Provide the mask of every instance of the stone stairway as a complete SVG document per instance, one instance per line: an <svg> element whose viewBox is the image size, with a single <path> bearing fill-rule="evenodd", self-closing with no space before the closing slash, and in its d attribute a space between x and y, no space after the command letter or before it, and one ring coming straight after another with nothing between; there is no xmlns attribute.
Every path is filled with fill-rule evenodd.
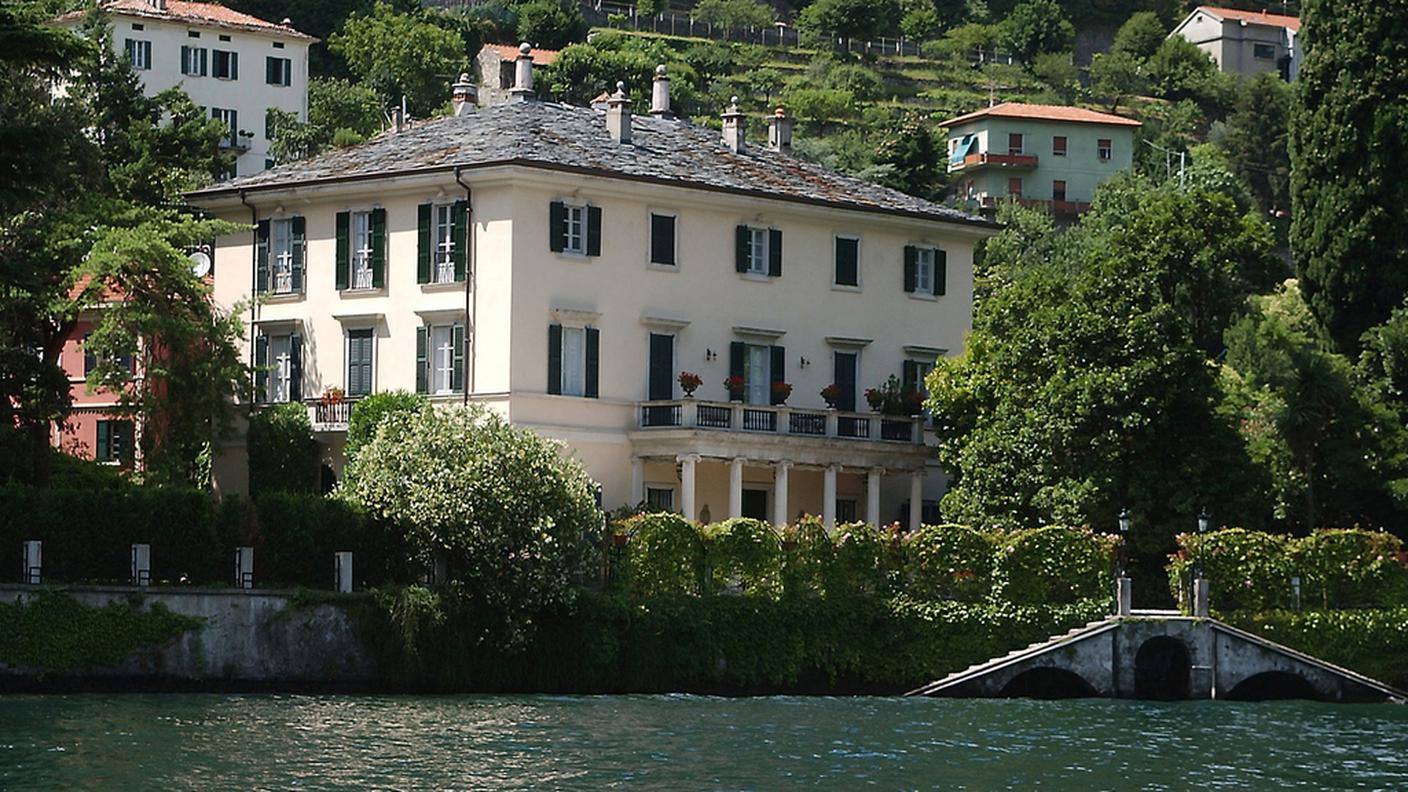
<svg viewBox="0 0 1408 792"><path fill-rule="evenodd" d="M1116 617L1111 616L1075 627L1065 633L1053 636L1013 650L1005 655L974 664L964 669L905 693L906 696L926 696L998 669L1008 664L1024 660L1064 646L1071 642L1117 627Z"/></svg>

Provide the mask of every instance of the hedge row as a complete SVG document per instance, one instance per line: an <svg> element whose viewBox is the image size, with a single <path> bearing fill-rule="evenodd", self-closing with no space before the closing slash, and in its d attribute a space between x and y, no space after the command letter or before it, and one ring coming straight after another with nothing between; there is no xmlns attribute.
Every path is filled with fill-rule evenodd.
<svg viewBox="0 0 1408 792"><path fill-rule="evenodd" d="M1388 533L1355 529L1321 529L1304 538L1237 528L1230 528L1203 534L1184 534L1177 537L1179 550L1171 556L1168 569L1171 588L1176 597L1187 591L1196 568L1211 582L1211 606L1219 611L1284 609L1299 606L1311 608L1408 607L1408 556L1400 539ZM1301 580L1301 603L1294 602L1293 577Z"/></svg>
<svg viewBox="0 0 1408 792"><path fill-rule="evenodd" d="M235 498L216 499L200 491L147 487L108 489L39 489L18 485L0 486L0 582L20 581L23 541L43 541L43 577L47 583L126 583L130 581L130 546L138 543L151 544L152 584L228 585L233 582L233 549L238 546L254 546L256 585L331 588L333 581L333 552L351 550L354 554L354 573L359 585L378 585L400 577L393 560L402 556L389 532L342 502L308 494L268 493L251 502Z"/></svg>
<svg viewBox="0 0 1408 792"><path fill-rule="evenodd" d="M1251 612L1247 611L1224 612L1219 615L1230 624L1261 635L1332 663L1354 670L1402 689L1408 689L1408 607L1393 608L1344 610L1272 611Z"/></svg>
<svg viewBox="0 0 1408 792"><path fill-rule="evenodd" d="M906 594L924 600L991 601L1024 604L1062 604L1107 596L1118 539L1086 530L1056 526L1014 532L984 532L957 525L927 526L914 534L875 529L864 524L842 525L830 536L817 519L807 519L778 533L765 522L743 518L701 527L674 513L638 515L617 526L613 579L621 589L640 595L671 594L696 595L728 591L777 597L788 595Z"/></svg>
<svg viewBox="0 0 1408 792"><path fill-rule="evenodd" d="M412 587L378 592L351 606L383 670L398 676L401 684L430 690L495 692L516 691L598 693L682 691L706 693L797 692L898 692L1105 615L1107 601L1085 601L1068 605L1026 606L941 602L867 596L774 597L759 595L700 597L676 593L642 597L630 593L581 591L573 604L535 618L536 636L521 653L503 654L496 644L481 642L476 616L449 595Z"/></svg>

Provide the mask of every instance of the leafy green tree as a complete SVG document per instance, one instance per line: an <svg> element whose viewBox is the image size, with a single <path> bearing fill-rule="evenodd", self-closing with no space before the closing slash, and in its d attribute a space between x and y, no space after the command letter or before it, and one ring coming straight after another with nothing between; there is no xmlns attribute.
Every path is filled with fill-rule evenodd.
<svg viewBox="0 0 1408 792"><path fill-rule="evenodd" d="M801 11L797 21L797 27L804 40L816 44L835 44L840 41L844 50L854 40L869 40L880 35L891 28L899 17L898 3L894 0L817 0Z"/></svg>
<svg viewBox="0 0 1408 792"><path fill-rule="evenodd" d="M855 112L855 95L850 91L838 89L787 88L782 95L783 102L792 114L803 120L813 124L824 134L828 123L834 123L853 116Z"/></svg>
<svg viewBox="0 0 1408 792"><path fill-rule="evenodd" d="M1089 69L1092 92L1107 103L1109 112L1116 113L1122 101L1130 97L1143 94L1148 89L1148 82L1143 72L1143 66L1137 59L1127 53L1112 51L1095 55Z"/></svg>
<svg viewBox="0 0 1408 792"><path fill-rule="evenodd" d="M1361 0L1334 3L1312 0L1301 5L1306 34L1315 44L1307 49L1296 87L1299 103L1290 132L1292 220L1291 240L1302 289L1312 311L1339 349L1352 353L1358 349L1362 333L1385 320L1403 301L1408 279L1408 180L1403 179L1408 167L1408 43L1402 15Z"/></svg>
<svg viewBox="0 0 1408 792"><path fill-rule="evenodd" d="M1263 73L1248 80L1242 85L1234 112L1227 119L1225 136L1222 141L1231 168L1250 188L1260 210L1273 218L1290 212L1290 164L1288 141L1292 94L1290 87L1273 74Z"/></svg>
<svg viewBox="0 0 1408 792"><path fill-rule="evenodd" d="M928 125L917 119L908 119L890 134L883 138L877 147L875 158L876 163L891 166L890 178L882 180L886 185L910 194L932 200L941 198L947 186L947 173L943 139L930 130Z"/></svg>
<svg viewBox="0 0 1408 792"><path fill-rule="evenodd" d="M912 0L901 5L903 13L900 24L900 31L907 38L915 40L927 40L938 34L942 27L943 23L932 0Z"/></svg>
<svg viewBox="0 0 1408 792"><path fill-rule="evenodd" d="M263 493L276 492L314 492L318 481L318 447L312 436L312 428L307 409L302 403L291 402L267 406L250 415L247 438L249 481L250 494L256 497Z"/></svg>
<svg viewBox="0 0 1408 792"><path fill-rule="evenodd" d="M696 20L728 30L765 27L770 26L776 17L772 7L756 0L701 0L695 6L693 15Z"/></svg>
<svg viewBox="0 0 1408 792"><path fill-rule="evenodd" d="M1002 24L1002 42L1021 62L1030 66L1038 54L1068 51L1074 40L1075 29L1056 0L1026 0L1015 7L1012 12Z"/></svg>
<svg viewBox="0 0 1408 792"><path fill-rule="evenodd" d="M579 463L564 456L560 444L514 426L478 405L392 414L381 423L372 439L350 463L344 497L404 531L413 555L428 568L442 558L449 576L449 586L472 611L481 615L478 640L518 647L534 633L533 617L549 607L570 601L603 525L593 497L595 487Z"/></svg>
<svg viewBox="0 0 1408 792"><path fill-rule="evenodd" d="M276 110L270 110L274 123L275 137L271 146L271 155L277 162L282 163L317 154L333 146L338 132L358 142L379 132L383 122L382 101L370 88L337 78L315 78L309 82L308 122L300 122L294 114Z"/></svg>
<svg viewBox="0 0 1408 792"><path fill-rule="evenodd" d="M1037 55L1032 64L1031 73L1049 88L1059 99L1062 103L1069 104L1075 102L1080 90L1080 69L1073 64L1072 54L1068 52L1044 53Z"/></svg>
<svg viewBox="0 0 1408 792"><path fill-rule="evenodd" d="M518 22L518 38L540 48L560 49L571 43L586 40L587 25L579 4L573 0L530 0L515 6Z"/></svg>
<svg viewBox="0 0 1408 792"><path fill-rule="evenodd" d="M355 458L361 448L373 439L380 424L390 415L401 413L417 413L430 403L425 396L401 390L374 393L353 403L348 425L344 453L348 459Z"/></svg>
<svg viewBox="0 0 1408 792"><path fill-rule="evenodd" d="M329 40L330 49L345 58L355 77L378 94L384 106L399 106L404 95L411 115L424 118L448 103L450 83L469 66L460 35L428 20L424 12L400 13L387 3L378 2L369 13L353 13L346 21L341 32L332 35Z"/></svg>
<svg viewBox="0 0 1408 792"><path fill-rule="evenodd" d="M1159 49L1168 34L1166 27L1158 15L1151 11L1138 11L1131 15L1120 27L1116 33L1110 49L1110 54L1122 54L1138 60L1150 57Z"/></svg>
<svg viewBox="0 0 1408 792"><path fill-rule="evenodd" d="M1173 36L1166 39L1146 61L1145 72L1149 79L1151 88L1156 96L1171 101L1190 99L1198 103L1205 113L1221 115L1235 94L1235 78L1220 72L1212 57L1182 36Z"/></svg>

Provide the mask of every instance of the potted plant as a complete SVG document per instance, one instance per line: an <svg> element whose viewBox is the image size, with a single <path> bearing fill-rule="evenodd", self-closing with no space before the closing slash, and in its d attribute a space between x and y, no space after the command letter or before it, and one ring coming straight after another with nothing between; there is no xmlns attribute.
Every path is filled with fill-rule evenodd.
<svg viewBox="0 0 1408 792"><path fill-rule="evenodd" d="M743 376L734 375L727 377L724 381L724 385L729 395L730 401L742 401L744 396L745 386L745 382Z"/></svg>
<svg viewBox="0 0 1408 792"><path fill-rule="evenodd" d="M334 385L326 386L319 400L322 406L327 407L333 405L339 404L344 400L345 394L342 388Z"/></svg>
<svg viewBox="0 0 1408 792"><path fill-rule="evenodd" d="M789 383L782 381L775 381L771 384L772 404L785 404L792 392L793 386Z"/></svg>
<svg viewBox="0 0 1408 792"><path fill-rule="evenodd" d="M702 383L702 378L693 372L683 371L678 375L678 383L686 398L692 398L694 392Z"/></svg>
<svg viewBox="0 0 1408 792"><path fill-rule="evenodd" d="M917 390L911 390L906 392L903 398L903 404L906 414L913 416L921 413L923 409L924 398L922 393Z"/></svg>
<svg viewBox="0 0 1408 792"><path fill-rule="evenodd" d="M864 392L865 399L871 410L875 412L880 412L884 405L885 399L885 394L880 388L867 388Z"/></svg>
<svg viewBox="0 0 1408 792"><path fill-rule="evenodd" d="M828 408L833 410L837 408L841 394L841 390L837 384L833 383L821 389L820 395L826 403Z"/></svg>

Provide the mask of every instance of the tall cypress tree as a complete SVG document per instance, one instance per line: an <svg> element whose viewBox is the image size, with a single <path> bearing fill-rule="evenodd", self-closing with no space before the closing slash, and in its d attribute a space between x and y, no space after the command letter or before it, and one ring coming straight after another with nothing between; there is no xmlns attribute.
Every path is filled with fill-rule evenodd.
<svg viewBox="0 0 1408 792"><path fill-rule="evenodd" d="M1297 86L1298 104L1292 123L1292 245L1302 288L1316 318L1343 352L1356 353L1362 333L1385 320L1408 292L1408 137L1408 0L1307 0L1302 5L1304 59Z"/></svg>

